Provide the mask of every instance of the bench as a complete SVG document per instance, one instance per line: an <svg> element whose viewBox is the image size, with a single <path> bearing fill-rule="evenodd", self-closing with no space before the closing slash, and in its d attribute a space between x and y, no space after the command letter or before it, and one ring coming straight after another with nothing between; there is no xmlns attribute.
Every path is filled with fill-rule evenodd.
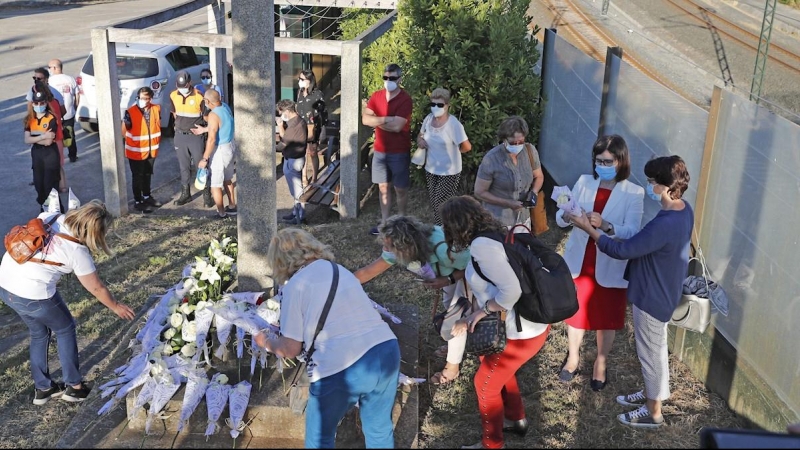
<svg viewBox="0 0 800 450"><path fill-rule="evenodd" d="M300 202L327 206L335 210L338 210L338 199L340 186L339 182L340 172L339 167L341 161L337 159L332 161L320 169L317 181L308 185L304 190L300 197Z"/></svg>

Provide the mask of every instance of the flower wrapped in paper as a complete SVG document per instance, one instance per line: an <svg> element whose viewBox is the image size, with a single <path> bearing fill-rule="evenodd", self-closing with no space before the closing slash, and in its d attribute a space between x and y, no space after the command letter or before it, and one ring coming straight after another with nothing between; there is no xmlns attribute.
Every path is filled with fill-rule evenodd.
<svg viewBox="0 0 800 450"><path fill-rule="evenodd" d="M582 215L582 210L575 199L569 187L565 186L554 186L551 197L556 203L557 207L565 212L574 216L578 216Z"/></svg>
<svg viewBox="0 0 800 450"><path fill-rule="evenodd" d="M248 405L252 386L249 382L243 380L235 385L229 392L229 419L226 420L226 424L231 428L230 434L232 438L236 439L240 433L244 428L245 424L243 420L246 409Z"/></svg>

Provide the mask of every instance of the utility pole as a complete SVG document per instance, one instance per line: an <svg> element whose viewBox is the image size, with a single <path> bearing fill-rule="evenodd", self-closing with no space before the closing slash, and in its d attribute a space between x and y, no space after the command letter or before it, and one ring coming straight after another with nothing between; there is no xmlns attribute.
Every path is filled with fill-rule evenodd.
<svg viewBox="0 0 800 450"><path fill-rule="evenodd" d="M750 100L758 103L760 99L767 60L768 52L776 9L777 0L766 0L761 32L759 42L753 76L750 94Z"/></svg>
<svg viewBox="0 0 800 450"><path fill-rule="evenodd" d="M601 13L605 16L606 15L607 15L610 0L603 0L602 9Z"/></svg>

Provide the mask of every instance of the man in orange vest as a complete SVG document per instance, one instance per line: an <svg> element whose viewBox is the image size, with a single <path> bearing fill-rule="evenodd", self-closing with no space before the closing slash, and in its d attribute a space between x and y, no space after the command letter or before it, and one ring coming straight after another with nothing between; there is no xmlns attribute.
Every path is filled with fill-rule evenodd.
<svg viewBox="0 0 800 450"><path fill-rule="evenodd" d="M129 162L132 174L132 187L135 203L133 208L144 213L151 213L154 207L159 207L163 204L151 196L151 180L155 159L158 153L161 133L160 122L160 105L150 104L154 94L150 87L141 87L138 92L137 104L130 107L125 113L122 132L125 136L125 155Z"/></svg>

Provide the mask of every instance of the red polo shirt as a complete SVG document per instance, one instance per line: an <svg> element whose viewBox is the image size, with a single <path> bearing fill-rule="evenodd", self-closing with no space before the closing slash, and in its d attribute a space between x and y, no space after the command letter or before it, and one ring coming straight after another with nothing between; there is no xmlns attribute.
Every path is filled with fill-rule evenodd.
<svg viewBox="0 0 800 450"><path fill-rule="evenodd" d="M407 122L400 132L391 132L384 130L379 127L375 127L375 135L374 150L381 153L394 154L409 153L411 148L410 129L410 123L412 111L412 100L409 94L403 89L393 98L387 102L386 89L382 89L372 94L367 104L367 108L371 109L379 117L396 116L406 118Z"/></svg>

